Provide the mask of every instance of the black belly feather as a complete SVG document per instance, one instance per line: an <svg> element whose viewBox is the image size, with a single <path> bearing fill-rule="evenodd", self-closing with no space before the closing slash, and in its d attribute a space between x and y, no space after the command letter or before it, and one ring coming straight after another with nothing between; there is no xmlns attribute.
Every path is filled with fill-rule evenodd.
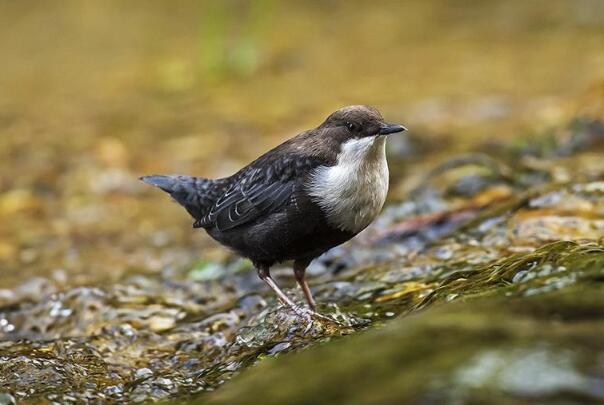
<svg viewBox="0 0 604 405"><path fill-rule="evenodd" d="M296 260L309 262L326 251L352 238L354 234L331 226L319 206L303 193L295 195L296 204L288 204L255 221L247 223L234 229L222 230L215 226L206 229L209 235L222 244L229 247L241 255L248 258L256 263L269 266L274 263L290 260Z"/></svg>

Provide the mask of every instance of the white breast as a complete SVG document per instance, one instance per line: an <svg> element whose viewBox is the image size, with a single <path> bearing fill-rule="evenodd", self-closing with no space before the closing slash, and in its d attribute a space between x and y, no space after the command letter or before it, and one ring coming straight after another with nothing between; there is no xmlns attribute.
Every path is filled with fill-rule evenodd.
<svg viewBox="0 0 604 405"><path fill-rule="evenodd" d="M382 209L388 189L389 175L385 152L385 136L378 136L350 140L343 144L335 166L317 168L313 173L308 188L309 194L325 213L329 222L337 228L355 233L359 232L369 225Z"/></svg>

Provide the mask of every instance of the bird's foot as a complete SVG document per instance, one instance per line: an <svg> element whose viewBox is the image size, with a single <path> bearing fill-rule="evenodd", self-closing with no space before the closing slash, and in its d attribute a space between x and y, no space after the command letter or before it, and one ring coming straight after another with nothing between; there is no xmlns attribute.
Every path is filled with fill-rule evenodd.
<svg viewBox="0 0 604 405"><path fill-rule="evenodd" d="M306 322L311 323L313 319L312 319L315 314L315 312L309 309L295 305L289 305L288 307L300 318Z"/></svg>
<svg viewBox="0 0 604 405"><path fill-rule="evenodd" d="M310 325L314 321L332 324L340 325L340 323L334 319L328 316L322 314L312 309L295 305L287 307L301 319Z"/></svg>

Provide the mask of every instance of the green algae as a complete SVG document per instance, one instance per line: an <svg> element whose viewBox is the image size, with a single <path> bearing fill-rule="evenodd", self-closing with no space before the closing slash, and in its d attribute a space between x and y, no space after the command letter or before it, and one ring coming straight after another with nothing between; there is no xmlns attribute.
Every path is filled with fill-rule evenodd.
<svg viewBox="0 0 604 405"><path fill-rule="evenodd" d="M495 288L501 294L518 293L528 295L563 288L567 285L576 283L580 278L588 281L601 279L604 271L604 247L595 243L583 245L569 241L559 241L541 247L530 253L512 255L472 270L454 272L445 278L439 287L429 294L415 309L419 309L439 301L488 294Z"/></svg>

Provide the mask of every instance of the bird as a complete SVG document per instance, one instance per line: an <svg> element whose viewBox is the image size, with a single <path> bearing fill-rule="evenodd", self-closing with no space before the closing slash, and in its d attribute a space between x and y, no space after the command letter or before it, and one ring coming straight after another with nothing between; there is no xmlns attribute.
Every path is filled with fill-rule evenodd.
<svg viewBox="0 0 604 405"><path fill-rule="evenodd" d="M203 228L212 238L236 253L251 260L260 279L272 289L280 301L298 314L316 313L316 304L305 276L308 265L317 257L352 238L364 229L378 216L385 202L389 185L389 174L385 150L387 135L406 131L403 125L387 123L376 108L365 105L355 105L341 108L331 114L316 128L304 131L270 150L229 177L214 179L183 175L153 175L140 177L141 180L166 192L192 216L194 228ZM303 293L308 309L297 306L277 284L269 272L274 264L292 261L294 276Z"/></svg>

